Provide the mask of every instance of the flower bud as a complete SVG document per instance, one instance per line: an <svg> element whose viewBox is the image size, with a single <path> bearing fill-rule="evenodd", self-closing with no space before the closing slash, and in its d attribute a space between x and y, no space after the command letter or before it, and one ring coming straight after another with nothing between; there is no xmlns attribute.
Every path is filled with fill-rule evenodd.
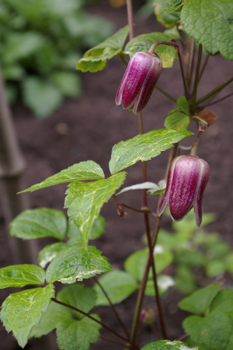
<svg viewBox="0 0 233 350"><path fill-rule="evenodd" d="M162 68L162 62L158 56L154 54L147 52L138 52L131 58L129 62L116 95L116 105L122 104L123 108L131 110L136 114L142 110L145 107L149 100L156 83L159 78Z"/></svg>
<svg viewBox="0 0 233 350"><path fill-rule="evenodd" d="M159 215L161 215L168 203L170 211L173 220L178 221L182 219L190 210L193 206L194 208L197 226L200 226L202 219L202 200L205 188L208 182L210 169L208 163L196 156L189 155L187 156L180 156L175 158L172 163L169 172L166 190L163 198L159 206Z"/></svg>

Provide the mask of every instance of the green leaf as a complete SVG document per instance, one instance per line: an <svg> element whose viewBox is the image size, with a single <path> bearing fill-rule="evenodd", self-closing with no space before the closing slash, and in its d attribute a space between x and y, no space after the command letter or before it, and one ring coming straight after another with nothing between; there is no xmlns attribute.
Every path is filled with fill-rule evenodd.
<svg viewBox="0 0 233 350"><path fill-rule="evenodd" d="M175 113L168 115L169 116L165 119L164 126L168 129L172 129L177 131L182 130L187 130L189 126L190 121L190 117L187 115L183 113Z"/></svg>
<svg viewBox="0 0 233 350"><path fill-rule="evenodd" d="M210 306L210 312L216 311L217 312L226 312L224 313L231 312L232 314L233 310L233 291L231 290L221 290L216 296L213 300Z"/></svg>
<svg viewBox="0 0 233 350"><path fill-rule="evenodd" d="M17 340L19 345L23 347L26 345L30 332L33 326L38 323L40 319L42 314L47 308L49 304L51 298L54 297L54 289L53 285L49 285L44 288L31 289L12 294L3 302L0 316L3 323L5 327L8 332L12 331L14 336Z"/></svg>
<svg viewBox="0 0 233 350"><path fill-rule="evenodd" d="M136 52L147 51L148 51L154 42L161 40L170 42L170 37L162 33L156 32L155 33L145 34L140 35L131 40L126 46L125 49L124 53L129 54L131 58ZM163 66L163 68L169 68L173 66L173 61L177 58L177 54L174 47L165 45L158 45L155 51L159 56L162 62Z"/></svg>
<svg viewBox="0 0 233 350"><path fill-rule="evenodd" d="M161 295L165 294L167 290L171 287L175 285L174 279L170 276L168 275L159 275L157 276L157 280L159 292L160 296ZM155 296L154 280L148 280L145 291L145 294L149 296Z"/></svg>
<svg viewBox="0 0 233 350"><path fill-rule="evenodd" d="M115 304L119 303L133 293L137 288L138 290L138 285L134 278L129 274L123 271L117 270L106 273L98 279L101 285L104 289L109 297L112 303ZM97 300L96 305L110 305L107 299L97 283L94 285L94 289L97 293Z"/></svg>
<svg viewBox="0 0 233 350"><path fill-rule="evenodd" d="M101 208L105 202L107 202L110 198L121 185L125 179L126 173L124 172L119 173L119 174L112 176L107 179L99 180L95 182L84 183L80 182L74 182L70 184L68 190L66 191L65 208L68 208L68 214L69 218L75 222L79 229L81 234L83 245L87 247L88 237L89 233L93 225L94 221L98 216Z"/></svg>
<svg viewBox="0 0 233 350"><path fill-rule="evenodd" d="M174 12L180 11L181 10L183 5L186 2L183 0L167 0L166 3L165 11L169 13Z"/></svg>
<svg viewBox="0 0 233 350"><path fill-rule="evenodd" d="M68 308L51 301L45 313L44 311L43 313L39 323L33 327L30 333L29 338L35 337L38 338L49 333L56 328L59 322L67 320L70 320L71 316L71 314Z"/></svg>
<svg viewBox="0 0 233 350"><path fill-rule="evenodd" d="M146 247L145 249L139 250L130 255L126 260L124 264L125 268L126 271L139 281L141 281L143 277L145 267L148 255L148 250ZM155 249L154 254L155 263L156 269L157 274L158 274L164 270L168 265L170 265L173 259L173 255L168 251L164 251L162 247L163 246L157 246L157 249ZM152 278L152 271L149 275L149 278Z"/></svg>
<svg viewBox="0 0 233 350"><path fill-rule="evenodd" d="M172 147L174 142L175 143L192 134L187 131L177 131L171 130L161 129L159 130L153 130L147 133L141 134L143 135L138 135L133 138L126 141L122 141L115 145L112 150L111 158L109 164L109 169L113 175L121 170L131 166L139 161L146 161L151 159L159 155L163 151Z"/></svg>
<svg viewBox="0 0 233 350"><path fill-rule="evenodd" d="M57 72L52 75L51 76L51 80L54 85L60 90L60 92L66 96L75 98L81 96L82 92L82 89L81 80L78 75L70 72L64 72L60 71L62 72Z"/></svg>
<svg viewBox="0 0 233 350"><path fill-rule="evenodd" d="M66 233L67 221L64 213L58 210L45 208L36 208L38 209L26 210L17 216L11 223L9 232L11 236L13 236L24 239L31 239L47 237L53 237L61 240L64 239Z"/></svg>
<svg viewBox="0 0 233 350"><path fill-rule="evenodd" d="M180 13L176 12L170 13L170 10L167 11L166 6L167 6L167 2L163 0L156 0L155 3L155 13L157 21L167 28L170 28L176 25L180 20Z"/></svg>
<svg viewBox="0 0 233 350"><path fill-rule="evenodd" d="M197 289L197 285L196 281L195 276L189 267L180 265L176 270L176 274L174 277L175 283L175 287L180 293L185 294L190 294L195 290Z"/></svg>
<svg viewBox="0 0 233 350"><path fill-rule="evenodd" d="M179 341L160 340L159 341L153 342L143 347L142 350L198 350L198 348L191 348L186 346L186 343Z"/></svg>
<svg viewBox="0 0 233 350"><path fill-rule="evenodd" d="M88 246L87 249L80 247L80 245L73 245L59 252L49 266L46 272L46 280L50 283L56 281L60 281L61 283L68 284L75 283L76 280L81 281L85 278L89 278L94 276L99 273L106 272L111 270L111 265L107 261L105 257L101 256L101 252L93 246Z"/></svg>
<svg viewBox="0 0 233 350"><path fill-rule="evenodd" d="M197 345L202 344L208 349L215 350L225 350L229 342L232 335L233 331L232 315L226 313L214 312L203 318L196 316L190 316L184 320L183 325L185 331Z"/></svg>
<svg viewBox="0 0 233 350"><path fill-rule="evenodd" d="M189 105L187 100L185 96L181 96L183 97L178 98L176 102L177 109L181 112L185 113L185 114L189 115Z"/></svg>
<svg viewBox="0 0 233 350"><path fill-rule="evenodd" d="M128 26L125 26L119 30L113 35L100 44L89 50L85 53L83 58L77 62L76 68L84 72L88 71L95 72L104 68L108 59L110 59L114 56L120 54L122 51L123 46L129 31Z"/></svg>
<svg viewBox="0 0 233 350"><path fill-rule="evenodd" d="M45 278L45 271L39 267L35 265L23 264L25 265L18 265L8 266L0 269L0 289L6 288L9 287L23 287L27 285L43 285Z"/></svg>
<svg viewBox="0 0 233 350"><path fill-rule="evenodd" d="M59 184L71 182L79 180L92 180L104 178L104 174L103 171L99 165L93 161L84 161L79 163L78 163L71 166L66 169L65 169L58 173L49 177L43 181L37 184L36 184L25 190L20 192L20 193L25 192L30 192L51 186Z"/></svg>
<svg viewBox="0 0 233 350"><path fill-rule="evenodd" d="M179 302L178 306L183 310L188 311L197 315L203 315L207 312L209 308L211 303L220 290L220 286L216 284L212 284L195 292L190 296L186 297L186 298Z"/></svg>
<svg viewBox="0 0 233 350"><path fill-rule="evenodd" d="M95 343L100 336L99 329L102 327L98 323L86 317L79 321L75 320L69 320L63 321L58 324L56 333L57 337L57 343L60 350L89 350L90 346L90 343ZM100 320L99 316L95 315L96 314L91 314L91 316L98 320Z"/></svg>
<svg viewBox="0 0 233 350"><path fill-rule="evenodd" d="M43 268L50 262L54 259L57 254L58 253L67 247L67 243L64 243L58 242L46 246L39 252L38 257L38 261L39 265Z"/></svg>
<svg viewBox="0 0 233 350"><path fill-rule="evenodd" d="M37 117L43 118L48 116L61 105L63 98L61 93L54 85L50 83L46 80L42 80L41 78L34 77L30 77L23 81L23 98L24 102L33 112Z"/></svg>
<svg viewBox="0 0 233 350"><path fill-rule="evenodd" d="M83 318L83 315L65 306L58 304L52 300L47 310L42 316L40 321L38 325L34 326L30 334L30 337L40 337L48 333L57 327L58 324L63 321L67 321L73 319L79 319ZM73 284L75 285L68 286L64 288L59 292L57 296L57 300L61 301L79 309L87 313L95 306L96 302L96 294L93 289L82 284Z"/></svg>
<svg viewBox="0 0 233 350"><path fill-rule="evenodd" d="M232 38L233 28L233 9L232 2L227 0L187 0L184 5L181 14L181 23L189 36L193 35L197 44L202 44L205 49L213 55L219 51L227 60L233 60L233 42Z"/></svg>

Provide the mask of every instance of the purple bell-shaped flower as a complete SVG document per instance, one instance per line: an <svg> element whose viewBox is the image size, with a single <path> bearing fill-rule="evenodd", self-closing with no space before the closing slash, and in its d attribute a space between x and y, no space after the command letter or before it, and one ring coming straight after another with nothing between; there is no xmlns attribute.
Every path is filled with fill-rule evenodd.
<svg viewBox="0 0 233 350"><path fill-rule="evenodd" d="M166 190L163 198L159 206L159 215L161 215L168 203L172 218L176 221L181 220L190 210L193 206L195 213L197 226L200 226L202 219L202 200L205 188L209 178L210 169L207 162L193 155L189 155L185 156L179 156L174 159L172 163L169 171Z"/></svg>
<svg viewBox="0 0 233 350"><path fill-rule="evenodd" d="M159 78L162 68L162 62L158 56L158 55L147 52L138 52L131 58L129 62L116 95L116 105L122 104L123 108L131 110L136 114L139 112L145 107L149 100L156 83Z"/></svg>

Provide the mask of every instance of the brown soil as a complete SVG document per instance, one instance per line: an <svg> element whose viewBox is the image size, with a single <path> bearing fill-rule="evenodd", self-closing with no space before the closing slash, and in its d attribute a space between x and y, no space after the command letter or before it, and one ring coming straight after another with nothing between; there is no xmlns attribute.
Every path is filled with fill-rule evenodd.
<svg viewBox="0 0 233 350"><path fill-rule="evenodd" d="M35 119L30 112L20 102L13 108L14 122L20 146L27 163L24 179L25 188L45 178L75 163L86 160L94 160L102 166L107 176L109 175L108 163L112 146L121 140L125 140L138 134L137 118L131 113L115 106L115 95L125 68L117 56L107 66L102 72L82 74L85 95L79 100L66 100L61 108L46 119L42 120ZM210 163L211 175L204 197L203 211L216 213L216 221L208 226L207 230L221 233L225 240L232 244L232 239L233 175L231 141L233 137L231 118L233 97L210 108L218 117L217 122L207 131L199 147L198 155ZM107 219L106 233L96 242L97 246L109 260L114 268L123 268L123 262L129 254L142 247L141 237L144 232L142 217L132 212L120 219L116 214L113 200L103 207L101 214ZM144 131L162 128L167 112L173 108L175 104L156 90L144 112ZM228 78L233 65L219 56L210 58L208 66L201 82L199 92L201 96ZM63 209L65 186L61 185L29 194L30 208L44 207ZM177 310L176 303L179 297L176 292L168 292L162 300L169 337L174 339L182 335L180 322L184 314ZM177 98L183 94L182 85L178 63L176 62L173 68L164 70L158 84ZM98 7L90 8L90 12L103 15L112 20L118 29L127 23L126 8L112 9L108 2L103 0ZM12 264L11 254L7 239L7 230L4 223L3 211L0 207L0 267ZM148 162L148 181L157 182L163 178L168 152L164 152L160 157ZM135 35L163 30L152 17L145 21L135 16ZM130 328L136 296L135 292L130 298L116 308ZM17 342L1 326L0 330L1 350L18 350ZM129 185L141 182L141 165L138 164L129 169L125 185ZM116 331L121 332L120 328L108 308L98 308L98 312L105 323L109 323ZM122 195L122 200L137 207L141 206L141 193L133 193L129 195ZM97 344L91 346L92 349L118 349L118 346L99 339ZM142 345L154 340L148 328L143 339ZM37 342L30 340L27 349L36 349ZM1 303L9 292L5 290L0 293ZM232 86L228 86L223 94L231 93ZM103 330L102 334L107 337L112 336ZM151 208L155 208L157 203L151 202ZM169 221L165 220L164 225L168 227ZM188 139L184 144L191 144Z"/></svg>

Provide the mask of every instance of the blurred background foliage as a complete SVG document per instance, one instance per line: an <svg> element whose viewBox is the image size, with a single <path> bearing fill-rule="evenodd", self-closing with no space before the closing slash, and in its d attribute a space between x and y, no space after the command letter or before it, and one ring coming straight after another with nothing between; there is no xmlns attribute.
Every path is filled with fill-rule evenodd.
<svg viewBox="0 0 233 350"><path fill-rule="evenodd" d="M109 20L86 13L87 5L93 4L94 0L1 0L0 5L0 61L8 98L11 103L15 102L18 97L22 98L25 105L29 107L37 117L45 117L60 106L65 97L78 98L82 92L81 78L75 70L75 64L86 50L104 40L114 32L114 26Z"/></svg>

